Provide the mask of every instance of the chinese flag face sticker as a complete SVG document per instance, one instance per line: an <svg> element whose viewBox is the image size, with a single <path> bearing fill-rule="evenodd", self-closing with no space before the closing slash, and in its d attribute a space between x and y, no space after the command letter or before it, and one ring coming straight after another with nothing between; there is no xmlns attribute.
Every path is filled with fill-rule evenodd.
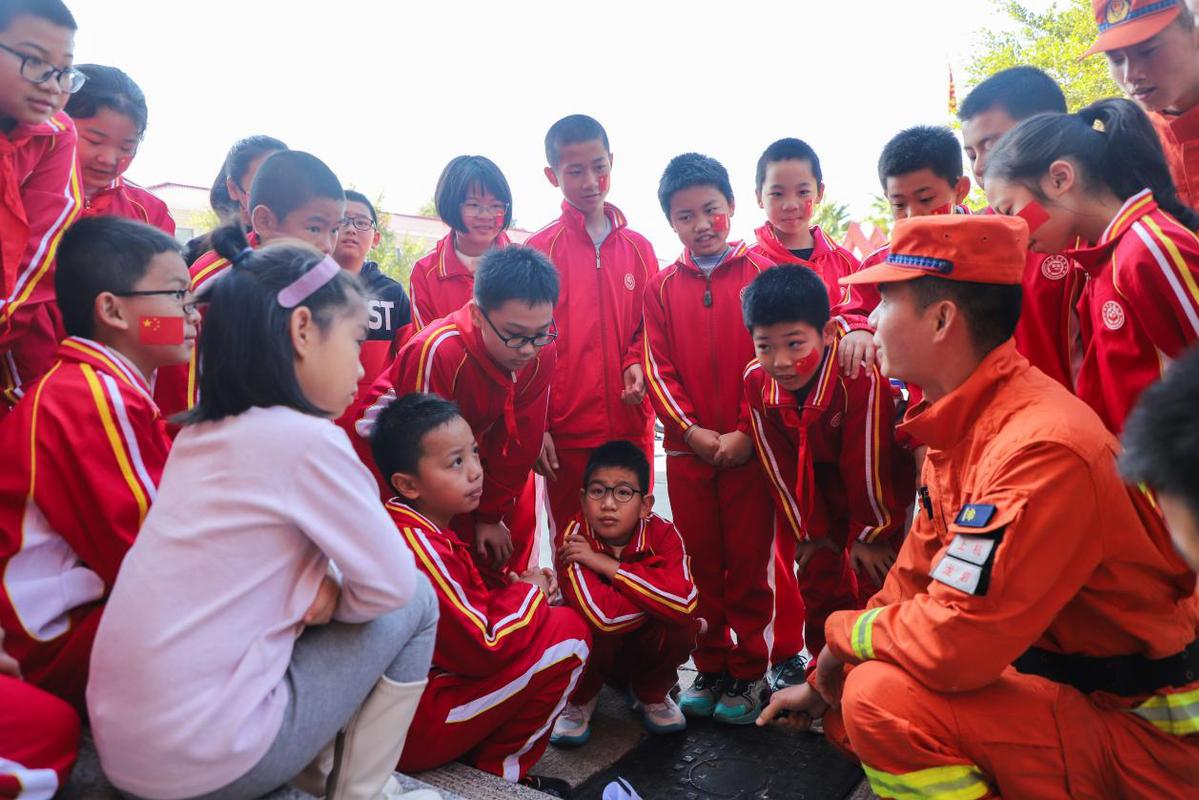
<svg viewBox="0 0 1199 800"><path fill-rule="evenodd" d="M1050 217L1048 213L1040 203L1034 199L1027 204L1018 212L1014 215L1025 220L1028 225L1030 234L1034 232L1048 221Z"/></svg>
<svg viewBox="0 0 1199 800"><path fill-rule="evenodd" d="M610 175L606 173L598 175L597 179L599 191L602 193L607 193L610 185Z"/></svg>
<svg viewBox="0 0 1199 800"><path fill-rule="evenodd" d="M800 207L801 215L805 218L810 219L813 213L815 201L811 198L809 198L801 202L801 209Z"/></svg>
<svg viewBox="0 0 1199 800"><path fill-rule="evenodd" d="M930 215L948 215L953 213L953 204L948 203L933 209L930 213Z"/></svg>
<svg viewBox="0 0 1199 800"><path fill-rule="evenodd" d="M499 213L495 215L494 220L495 227L498 231L503 230L505 223L506 213Z"/></svg>
<svg viewBox="0 0 1199 800"><path fill-rule="evenodd" d="M808 374L817 367L820 362L823 355L823 349L819 347L813 347L809 353L794 363L795 374L800 376Z"/></svg>
<svg viewBox="0 0 1199 800"><path fill-rule="evenodd" d="M729 215L725 213L712 214L711 221L712 228L717 232L723 234L729 232Z"/></svg>
<svg viewBox="0 0 1199 800"><path fill-rule="evenodd" d="M184 340L184 318L180 316L142 316L139 321L139 339L142 344L153 346L173 346L183 344Z"/></svg>

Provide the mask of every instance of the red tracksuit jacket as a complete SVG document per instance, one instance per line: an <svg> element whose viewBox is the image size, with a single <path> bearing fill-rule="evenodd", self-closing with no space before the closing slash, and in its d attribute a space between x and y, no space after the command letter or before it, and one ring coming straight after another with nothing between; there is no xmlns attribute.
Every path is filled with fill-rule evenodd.
<svg viewBox="0 0 1199 800"><path fill-rule="evenodd" d="M745 369L743 379L757 455L768 477L781 519L798 540L830 535L836 541L872 541L902 535L907 511L915 494L915 469L909 452L896 444L894 433L896 410L894 390L876 366L860 372L856 380L842 375L837 362L839 340L827 349L823 365L802 404L794 392L785 390L754 360Z"/></svg>
<svg viewBox="0 0 1199 800"><path fill-rule="evenodd" d="M682 435L696 424L721 434L737 430L751 432L742 396L740 377L746 363L755 354L752 341L743 321L740 298L744 288L763 270L775 265L764 256L754 253L742 242L731 242L729 255L706 277L686 250L675 263L656 274L647 285L644 303L645 329L643 359L647 393L665 430L664 446L667 451L691 452Z"/></svg>
<svg viewBox="0 0 1199 800"><path fill-rule="evenodd" d="M147 190L119 176L111 184L86 201L81 216L86 217L108 215L122 217L149 224L172 236L175 235L176 225L165 203Z"/></svg>
<svg viewBox="0 0 1199 800"><path fill-rule="evenodd" d="M414 264L411 272L409 293L411 299L413 332L421 330L433 321L448 316L462 307L472 298L474 275L460 260L455 251L453 230L451 230L433 249ZM500 232L493 246L500 248L508 246L511 242L505 232Z"/></svg>
<svg viewBox="0 0 1199 800"><path fill-rule="evenodd" d="M581 212L564 200L561 217L531 237L526 244L544 252L559 270L561 290L555 316L559 337L555 343L559 354L550 397L549 428L557 448L589 449L613 439L644 440L652 411L648 401L633 407L620 400L624 369L641 361L643 345L643 297L647 283L658 270L658 261L648 240L627 228L627 220L615 206L604 204L613 229L598 247L587 232Z"/></svg>
<svg viewBox="0 0 1199 800"><path fill-rule="evenodd" d="M31 384L52 362L55 345L63 334L54 297L54 258L60 237L81 210L84 196L77 172L76 153L77 134L72 120L62 111L41 125L18 125L6 136L0 135L0 391L9 406L21 397L21 383ZM21 374L13 374L5 356L18 338L33 336L46 342L23 341L20 346L31 357L21 358ZM35 307L50 303L51 315L50 325L38 325L32 318Z"/></svg>
<svg viewBox="0 0 1199 800"><path fill-rule="evenodd" d="M428 325L406 344L392 364L377 380L369 393L356 404L356 413L346 416L356 421L352 439L358 452L377 474L367 439L371 419L378 410L375 403L384 404L394 397L414 392L434 393L455 402L477 438L485 474L482 499L474 517L478 522L497 523L513 509L540 452L545 430L550 380L556 359L553 343L541 349L535 359L518 374L506 373L487 353L480 333L472 324L469 306Z"/></svg>
<svg viewBox="0 0 1199 800"><path fill-rule="evenodd" d="M3 576L0 622L6 632L4 648L31 673L63 644L74 623L106 596L154 498L170 446L162 418L142 377L119 354L93 341L72 336L61 343L55 363L0 426L0 449L8 460L0 475L0 572Z"/></svg>
<svg viewBox="0 0 1199 800"><path fill-rule="evenodd" d="M499 589L491 589L485 583L474 563L470 546L463 543L453 531L439 529L437 525L402 503L392 500L387 503L387 508L403 538L414 554L417 566L426 574L437 594L441 614L432 665L433 670L472 677L488 677L522 660L534 661L543 654L532 650L548 617L549 606L540 588L519 580Z"/></svg>
<svg viewBox="0 0 1199 800"><path fill-rule="evenodd" d="M1194 267L1199 264L1199 237L1160 209L1148 188L1129 198L1094 247L1070 252L1090 277L1078 305L1084 354L1076 383L1076 393L1096 411L1109 429L1118 435L1142 391L1160 378L1165 367L1199 338L1199 278Z"/></svg>
<svg viewBox="0 0 1199 800"><path fill-rule="evenodd" d="M677 625L689 624L696 609L698 594L690 573L690 565L681 536L673 524L655 515L641 520L637 530L618 558L621 564L616 575L611 581L578 564L558 565L561 591L566 604L581 613L596 632L610 634L635 630L651 620ZM568 523L563 536L583 535L594 551L613 555L612 549L593 533L581 512Z"/></svg>
<svg viewBox="0 0 1199 800"><path fill-rule="evenodd" d="M777 264L799 264L809 267L823 279L829 295L830 308L838 309L835 313L852 313L867 317L871 309L859 309L851 307L851 302L855 299L850 286L842 286L838 281L860 269L859 261L846 249L836 244L817 226L811 226L810 232L814 240L814 247L810 258L806 261L796 256L780 242L771 224L767 223L755 230L757 243L751 247L751 251L765 256Z"/></svg>

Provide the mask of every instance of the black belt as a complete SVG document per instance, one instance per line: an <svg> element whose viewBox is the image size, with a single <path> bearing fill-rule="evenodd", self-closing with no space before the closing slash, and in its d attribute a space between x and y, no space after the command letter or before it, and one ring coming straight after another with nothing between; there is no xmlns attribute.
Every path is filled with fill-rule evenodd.
<svg viewBox="0 0 1199 800"><path fill-rule="evenodd" d="M1152 694L1163 688L1185 686L1199 679L1199 638L1182 651L1162 659L1151 659L1139 654L1103 657L1074 654L1059 654L1033 646L1012 664L1021 673L1041 676L1057 682L1070 685L1085 693L1102 691L1129 697Z"/></svg>

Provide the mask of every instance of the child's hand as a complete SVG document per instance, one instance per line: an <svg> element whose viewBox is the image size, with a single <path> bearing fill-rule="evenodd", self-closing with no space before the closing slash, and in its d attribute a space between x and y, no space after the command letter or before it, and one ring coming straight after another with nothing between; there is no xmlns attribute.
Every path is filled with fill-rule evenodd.
<svg viewBox="0 0 1199 800"><path fill-rule="evenodd" d="M639 364L634 363L625 369L623 374L624 386L621 393L621 398L624 403L634 405L641 403L645 396L646 390L643 368Z"/></svg>
<svg viewBox="0 0 1199 800"><path fill-rule="evenodd" d="M558 559L565 564L580 563L584 565L587 558L593 551L590 545L582 535L572 534L565 538L558 552Z"/></svg>
<svg viewBox="0 0 1199 800"><path fill-rule="evenodd" d="M551 434L547 431L543 436L543 445L539 456L534 466L534 471L550 480L557 480L556 471L559 467L559 461L556 454L556 449Z"/></svg>
<svg viewBox="0 0 1199 800"><path fill-rule="evenodd" d="M715 464L715 459L720 447L720 436L714 431L694 425L684 435L684 441L701 459L710 464Z"/></svg>
<svg viewBox="0 0 1199 800"><path fill-rule="evenodd" d="M718 437L718 449L714 459L715 466L727 468L738 467L746 463L753 455L753 441L741 431L732 431Z"/></svg>
<svg viewBox="0 0 1199 800"><path fill-rule="evenodd" d="M519 576L517 580L528 583L537 587L547 598L551 598L551 584L545 573L546 571L537 567L531 567ZM556 590L556 581L554 581L554 587Z"/></svg>
<svg viewBox="0 0 1199 800"><path fill-rule="evenodd" d="M850 548L849 559L851 568L862 573L873 580L879 587L884 583L886 576L896 559L896 555L890 543L878 542L869 543L858 541L854 541Z"/></svg>
<svg viewBox="0 0 1199 800"><path fill-rule="evenodd" d="M857 378L862 367L869 369L873 367L876 357L876 347L873 340L873 332L866 330L855 330L845 335L841 340L839 348L839 362L843 375L850 378Z"/></svg>
<svg viewBox="0 0 1199 800"><path fill-rule="evenodd" d="M331 619L339 599L341 587L333 577L326 575L322 580L316 596L302 618L302 623L306 626L317 626L327 624Z"/></svg>
<svg viewBox="0 0 1199 800"><path fill-rule="evenodd" d="M797 571L802 573L815 553L820 549L827 549L836 553L838 549L828 537L816 537L798 543L796 550L796 567Z"/></svg>
<svg viewBox="0 0 1199 800"><path fill-rule="evenodd" d="M547 582L547 586L546 595L551 603L556 603L561 601L561 594L559 585L554 570L547 568L542 568L541 571Z"/></svg>
<svg viewBox="0 0 1199 800"><path fill-rule="evenodd" d="M772 724L798 731L805 731L809 729L813 720L821 718L829 707L820 694L805 682L799 685L786 687L773 693L768 704L762 711L755 723L759 726Z"/></svg>
<svg viewBox="0 0 1199 800"><path fill-rule="evenodd" d="M508 561L514 550L509 529L502 523L481 523L476 523L475 550L479 558L489 563L496 569L500 568Z"/></svg>

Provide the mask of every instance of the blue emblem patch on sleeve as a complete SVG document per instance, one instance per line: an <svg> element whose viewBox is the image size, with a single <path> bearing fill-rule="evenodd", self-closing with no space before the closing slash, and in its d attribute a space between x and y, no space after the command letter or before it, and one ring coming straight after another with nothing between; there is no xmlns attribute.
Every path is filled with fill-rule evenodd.
<svg viewBox="0 0 1199 800"><path fill-rule="evenodd" d="M962 527L982 528L987 525L996 512L996 506L989 504L966 504L959 512L955 520L955 524Z"/></svg>

